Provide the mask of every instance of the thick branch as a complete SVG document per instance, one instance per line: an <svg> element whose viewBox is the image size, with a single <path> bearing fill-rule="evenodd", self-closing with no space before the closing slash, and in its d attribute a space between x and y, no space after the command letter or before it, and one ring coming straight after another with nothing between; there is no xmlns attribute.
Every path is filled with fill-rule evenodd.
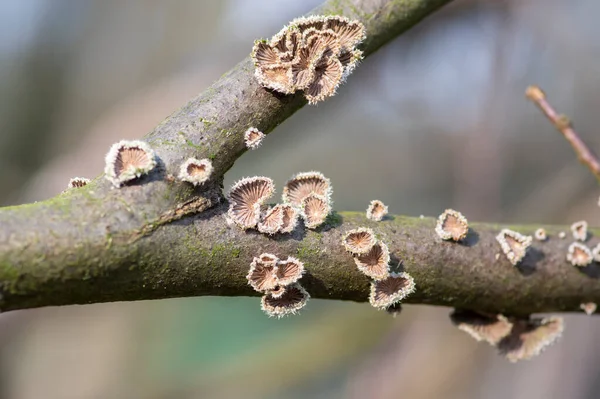
<svg viewBox="0 0 600 399"><path fill-rule="evenodd" d="M492 225L476 225L467 246L440 242L433 233L434 220L398 217L376 224L357 214L333 215L325 227L316 232L297 231L293 235L270 238L251 232L244 232L226 225L220 184L224 173L244 151L243 132L251 125L268 132L305 104L301 96L280 96L256 85L250 60L246 59L207 90L163 122L147 138L163 162L161 170L130 186L115 190L101 177L82 189L72 191L44 202L0 210L0 309L6 310L53 305L205 295L254 295L244 278L252 257L266 250L281 255L295 255L305 262L309 273L302 281L313 297L362 301L367 300L368 280L358 272L351 257L342 250L341 236L345 230L361 225L372 226L388 245L393 254L415 278L418 289L409 302L463 307L492 312L519 314L542 311L577 310L580 302L600 302L600 284L595 266L581 272L564 261L568 241L555 238L558 229L547 229L555 235L549 242L538 245L521 268L513 268L502 256L496 259L499 247L493 238L500 228ZM363 47L367 55L450 0L329 1L314 13L336 13L359 19L366 24L368 38ZM181 162L189 156L212 158L217 178L207 187L194 189L171 179ZM523 227L520 231L530 234L533 228Z"/></svg>

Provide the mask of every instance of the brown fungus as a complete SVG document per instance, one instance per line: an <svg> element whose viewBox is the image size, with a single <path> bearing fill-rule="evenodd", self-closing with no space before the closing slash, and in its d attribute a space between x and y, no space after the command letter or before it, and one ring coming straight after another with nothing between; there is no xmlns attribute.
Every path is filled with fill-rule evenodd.
<svg viewBox="0 0 600 399"><path fill-rule="evenodd" d="M288 180L283 190L282 197L283 201L295 207L300 208L304 199L311 194L316 194L325 198L330 202L331 192L332 192L330 180L321 173L316 171L298 173L289 180Z"/></svg>
<svg viewBox="0 0 600 399"><path fill-rule="evenodd" d="M515 266L519 264L524 258L532 242L532 237L523 235L517 232L507 229L503 229L496 237L496 238L500 245L503 252L511 263Z"/></svg>
<svg viewBox="0 0 600 399"><path fill-rule="evenodd" d="M389 275L389 270L390 254L387 246L382 242L378 242L366 253L362 255L357 255L354 260L359 270L369 277L375 280L381 280L386 279Z"/></svg>
<svg viewBox="0 0 600 399"><path fill-rule="evenodd" d="M460 330L465 332L478 341L486 341L492 345L496 345L511 332L512 324L507 318L501 315L485 315L471 310L455 309L450 316L452 323L457 326Z"/></svg>
<svg viewBox="0 0 600 399"><path fill-rule="evenodd" d="M386 278L382 280L372 282L369 299L371 305L376 308L383 310L399 302L415 291L415 286L413 278L407 272L402 272L400 273L392 273Z"/></svg>
<svg viewBox="0 0 600 399"><path fill-rule="evenodd" d="M271 254L263 254L253 259L250 269L246 277L250 285L258 292L264 292L273 289L278 285L277 274L277 258Z"/></svg>
<svg viewBox="0 0 600 399"><path fill-rule="evenodd" d="M438 236L444 240L460 241L467 237L468 229L468 221L460 212L450 209L446 209L438 218L435 230Z"/></svg>
<svg viewBox="0 0 600 399"><path fill-rule="evenodd" d="M266 292L266 294L270 295L273 298L281 298L286 291L286 286L282 285L277 285L272 289Z"/></svg>
<svg viewBox="0 0 600 399"><path fill-rule="evenodd" d="M501 354L505 356L509 361L514 362L522 360L530 359L538 355L547 347L558 340L562 334L564 327L563 319L559 317L549 317L540 319L518 319L513 321L513 327L510 334L498 342L497 346Z"/></svg>
<svg viewBox="0 0 600 399"><path fill-rule="evenodd" d="M280 204L268 209L264 212L262 212L257 227L258 231L262 233L272 235L280 231L284 223L284 209Z"/></svg>
<svg viewBox="0 0 600 399"><path fill-rule="evenodd" d="M534 232L534 236L536 240L541 241L545 241L549 238L548 237L546 230L543 228L539 228Z"/></svg>
<svg viewBox="0 0 600 399"><path fill-rule="evenodd" d="M566 258L573 266L582 267L588 266L593 261L593 257L592 252L587 246L581 243L577 242L573 242L568 248L568 250Z"/></svg>
<svg viewBox="0 0 600 399"><path fill-rule="evenodd" d="M289 257L285 260L281 260L277 262L277 269L276 273L278 284L285 286L295 283L301 278L305 271L304 266L302 262L296 258L292 257Z"/></svg>
<svg viewBox="0 0 600 399"><path fill-rule="evenodd" d="M228 217L237 225L243 229L253 228L258 224L261 212L261 206L274 192L274 185L272 179L265 177L252 177L242 179L233 185L229 193L228 198L230 202L228 213Z"/></svg>
<svg viewBox="0 0 600 399"><path fill-rule="evenodd" d="M343 49L350 50L362 42L366 38L366 34L364 25L358 21L354 21L342 16L328 16L325 21L324 28L331 30L337 34L339 42Z"/></svg>
<svg viewBox="0 0 600 399"><path fill-rule="evenodd" d="M205 159L199 160L195 158L189 158L181 165L179 175L179 179L186 182L193 184L194 186L202 184L210 179L213 169L211 161L209 159Z"/></svg>
<svg viewBox="0 0 600 399"><path fill-rule="evenodd" d="M75 178L71 178L68 184L67 189L80 188L86 186L91 180L86 178L80 177L73 177Z"/></svg>
<svg viewBox="0 0 600 399"><path fill-rule="evenodd" d="M328 215L331 211L331 207L327 198L323 196L313 193L311 193L302 200L301 211L301 215L307 228L314 229L318 227L324 223Z"/></svg>
<svg viewBox="0 0 600 399"><path fill-rule="evenodd" d="M266 135L254 127L250 127L244 134L245 143L246 147L253 150L258 148L261 144L265 136Z"/></svg>
<svg viewBox="0 0 600 399"><path fill-rule="evenodd" d="M284 293L276 292L277 298L268 293L263 296L261 302L261 309L270 317L275 317L280 318L289 315L297 314L307 303L310 297L307 291L299 284L297 283L284 287Z"/></svg>
<svg viewBox="0 0 600 399"><path fill-rule="evenodd" d="M368 253L371 249L376 243L376 239L375 235L371 229L367 228L359 228L348 231L343 237L342 242L346 250L351 253L355 255L362 255Z"/></svg>
<svg viewBox="0 0 600 399"><path fill-rule="evenodd" d="M587 221L584 220L573 223L570 227L573 235L573 239L584 242L587 240L588 232L588 225Z"/></svg>
<svg viewBox="0 0 600 399"><path fill-rule="evenodd" d="M366 217L371 220L376 221L381 221L388 213L388 208L382 201L378 200L372 200L369 205L366 212Z"/></svg>
<svg viewBox="0 0 600 399"><path fill-rule="evenodd" d="M150 172L157 164L156 156L154 152L147 143L140 141L131 141L123 140L113 144L106 156L105 161L105 176L116 188L120 186Z"/></svg>
<svg viewBox="0 0 600 399"><path fill-rule="evenodd" d="M288 204L280 204L283 210L283 222L281 227L279 231L281 233L290 233L296 228L298 221L299 213L295 208Z"/></svg>
<svg viewBox="0 0 600 399"><path fill-rule="evenodd" d="M597 307L596 303L592 302L588 302L586 303L581 303L580 305L580 309L582 309L587 315L591 315L596 312Z"/></svg>

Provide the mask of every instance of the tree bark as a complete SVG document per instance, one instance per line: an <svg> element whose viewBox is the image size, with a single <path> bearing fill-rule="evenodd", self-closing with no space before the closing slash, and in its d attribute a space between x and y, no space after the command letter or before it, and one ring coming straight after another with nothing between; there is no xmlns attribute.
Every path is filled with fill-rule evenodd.
<svg viewBox="0 0 600 399"><path fill-rule="evenodd" d="M2 311L44 306L206 295L256 295L244 280L252 258L263 252L296 256L305 263L308 272L302 282L313 297L361 301L368 300L369 281L356 268L351 256L344 251L340 238L346 230L359 226L371 226L391 250L394 260L414 276L418 289L407 302L460 307L511 314L578 309L581 302L600 302L600 285L596 266L578 270L565 261L568 240L556 239L556 233L566 227L547 228L553 236L548 242L536 244L521 267L512 267L504 256L495 257L501 251L494 237L501 227L484 224L475 225L465 244L442 243L434 233L435 220L394 217L379 223L368 221L362 213L334 213L318 231L297 230L291 235L264 236L255 232L245 232L227 224L224 216L227 206L222 194L222 176L245 151L243 132L252 125L268 133L306 103L300 95L282 96L260 87L254 78L252 62L248 57L208 89L164 121L146 138L162 161L159 169L131 185L116 189L101 176L83 188L69 191L47 201L0 209L0 307ZM367 38L362 47L367 56L450 0L332 1L314 10L313 14L341 14L361 20L367 28ZM180 164L191 156L211 159L215 168L209 185L197 188L174 180ZM519 231L532 234L533 227L521 227Z"/></svg>

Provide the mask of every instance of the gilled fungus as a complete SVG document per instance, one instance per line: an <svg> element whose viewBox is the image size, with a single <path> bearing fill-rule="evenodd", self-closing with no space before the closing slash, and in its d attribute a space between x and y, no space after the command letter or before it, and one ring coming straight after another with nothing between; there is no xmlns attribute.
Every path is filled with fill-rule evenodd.
<svg viewBox="0 0 600 399"><path fill-rule="evenodd" d="M315 194L325 198L330 203L331 192L332 190L330 180L321 173L314 171L297 174L287 182L283 190L282 196L283 202L298 208L301 208L303 200L311 194Z"/></svg>
<svg viewBox="0 0 600 399"><path fill-rule="evenodd" d="M282 225L280 229L280 233L290 233L296 228L298 220L298 212L295 208L288 204L281 204L283 212L283 221Z"/></svg>
<svg viewBox="0 0 600 399"><path fill-rule="evenodd" d="M376 308L383 310L401 301L415 290L415 286L413 278L407 272L403 272L399 273L392 273L386 278L382 280L372 282L369 299L371 305Z"/></svg>
<svg viewBox="0 0 600 399"><path fill-rule="evenodd" d="M106 156L105 176L116 188L120 186L150 172L157 164L156 156L154 152L147 143L140 141L130 141L124 140L117 143L113 144Z"/></svg>
<svg viewBox="0 0 600 399"><path fill-rule="evenodd" d="M498 342L497 346L501 354L505 356L509 361L514 362L522 360L530 359L538 355L547 347L558 340L562 334L564 327L563 319L559 317L549 317L540 319L530 319L526 320L518 319L513 321L513 327L510 334Z"/></svg>
<svg viewBox="0 0 600 399"><path fill-rule="evenodd" d="M186 182L193 184L194 186L199 185L209 180L213 170L212 164L209 159L205 159L199 160L195 158L189 158L180 166L179 179Z"/></svg>
<svg viewBox="0 0 600 399"><path fill-rule="evenodd" d="M246 147L250 149L257 149L263 141L265 134L260 131L255 127L251 127L244 133L245 143Z"/></svg>
<svg viewBox="0 0 600 399"><path fill-rule="evenodd" d="M507 318L501 315L485 315L469 310L455 309L450 316L452 323L478 341L485 341L494 346L511 332L512 324Z"/></svg>
<svg viewBox="0 0 600 399"><path fill-rule="evenodd" d="M355 255L362 255L368 253L375 244L376 243L376 239L375 235L371 229L367 228L359 228L348 231L343 237L342 242L346 250L351 253Z"/></svg>
<svg viewBox="0 0 600 399"><path fill-rule="evenodd" d="M587 240L588 232L588 225L587 221L584 220L573 223L571 226L571 230L573 235L573 239L584 242Z"/></svg>
<svg viewBox="0 0 600 399"><path fill-rule="evenodd" d="M536 240L541 241L546 241L548 237L547 234L546 230L543 228L539 228L534 232L534 236Z"/></svg>
<svg viewBox="0 0 600 399"><path fill-rule="evenodd" d="M279 204L267 209L266 211L262 212L258 224L258 230L259 232L271 235L279 232L282 227L284 223L284 208Z"/></svg>
<svg viewBox="0 0 600 399"><path fill-rule="evenodd" d="M71 178L66 189L79 188L86 186L90 181L91 180L86 178L80 177L73 177L75 178Z"/></svg>
<svg viewBox="0 0 600 399"><path fill-rule="evenodd" d="M253 259L249 272L246 277L250 285L258 292L263 292L274 289L278 285L277 272L277 258L271 254L265 253Z"/></svg>
<svg viewBox="0 0 600 399"><path fill-rule="evenodd" d="M230 202L228 213L228 217L237 225L243 229L255 228L260 219L261 211L261 207L266 200L271 197L274 191L274 185L272 179L265 177L252 177L243 179L234 184L229 193L228 198Z"/></svg>
<svg viewBox="0 0 600 399"><path fill-rule="evenodd" d="M584 267L589 265L593 261L593 257L592 253L589 248L585 245L581 243L577 242L573 242L568 248L566 259L573 265L579 267Z"/></svg>
<svg viewBox="0 0 600 399"><path fill-rule="evenodd" d="M276 273L277 279L279 285L286 286L297 282L302 276L305 270L302 262L296 258L292 257L289 257L285 260L281 260L277 262L277 269Z"/></svg>
<svg viewBox="0 0 600 399"><path fill-rule="evenodd" d="M468 221L460 212L450 209L446 209L438 218L435 230L439 237L445 240L461 241L467 236L468 230Z"/></svg>
<svg viewBox="0 0 600 399"><path fill-rule="evenodd" d="M588 315L592 315L596 311L597 307L596 303L592 302L587 302L589 303L584 303L580 304L580 308Z"/></svg>
<svg viewBox="0 0 600 399"><path fill-rule="evenodd" d="M523 235L517 232L507 229L503 229L496 237L496 238L500 245L503 252L511 263L516 266L523 260L529 247L532 242L532 237Z"/></svg>
<svg viewBox="0 0 600 399"><path fill-rule="evenodd" d="M376 242L367 253L355 256L354 260L359 270L369 277L375 280L381 280L386 279L389 275L389 270L390 254L387 246L382 242Z"/></svg>
<svg viewBox="0 0 600 399"><path fill-rule="evenodd" d="M354 69L362 56L362 52L354 48L365 39L365 28L361 23L339 16L311 16L293 20L269 41L256 41L251 55L255 65L255 75L259 83L263 86L285 94L290 94L302 89L309 103L314 104L335 94L337 88Z"/></svg>
<svg viewBox="0 0 600 399"><path fill-rule="evenodd" d="M328 200L326 197L313 193L311 193L302 200L301 211L301 215L307 228L311 229L315 229L325 222L327 215L332 211Z"/></svg>
<svg viewBox="0 0 600 399"><path fill-rule="evenodd" d="M275 291L276 297L269 293L265 294L262 298L261 303L262 310L270 317L275 317L279 318L298 313L307 303L310 297L307 291L299 284L296 283L291 285L283 287L283 293L280 291Z"/></svg>
<svg viewBox="0 0 600 399"><path fill-rule="evenodd" d="M376 221L381 221L388 213L388 208L382 201L378 200L372 200L369 205L366 212L366 217L371 220Z"/></svg>
<svg viewBox="0 0 600 399"><path fill-rule="evenodd" d="M565 239L566 237L566 233L564 231L560 231L562 232L559 232L558 237L561 239Z"/></svg>

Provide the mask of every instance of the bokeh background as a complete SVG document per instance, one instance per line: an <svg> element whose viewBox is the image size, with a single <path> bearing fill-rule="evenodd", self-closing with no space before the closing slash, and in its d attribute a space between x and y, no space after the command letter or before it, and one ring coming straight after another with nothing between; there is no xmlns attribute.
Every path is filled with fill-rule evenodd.
<svg viewBox="0 0 600 399"><path fill-rule="evenodd" d="M592 148L600 150L600 74L600 2L593 0L458 0L365 61L334 98L315 107L305 107L268 136L260 150L246 153L227 174L226 185L245 175L271 175L280 187L296 171L320 170L333 181L336 210L364 210L371 199L383 199L393 213L437 216L446 206L461 210L470 220L533 223L571 223L582 218L597 226L599 187L589 172L577 162L571 149L523 94L527 84L541 84L558 110L572 117L579 132ZM511 365L486 344L479 344L452 326L448 319L449 309L408 305L397 319L362 304L312 300L300 316L282 320L271 320L261 313L258 299L205 297L29 310L0 315L0 398L22 399L119 398L491 398L596 398L600 396L600 322L592 317L569 314L563 340L532 361ZM115 140L139 138L249 53L254 39L274 35L284 23L316 6L319 0L177 0L0 0L0 206L41 200L62 192L71 176L95 177L102 172L104 153Z"/></svg>

